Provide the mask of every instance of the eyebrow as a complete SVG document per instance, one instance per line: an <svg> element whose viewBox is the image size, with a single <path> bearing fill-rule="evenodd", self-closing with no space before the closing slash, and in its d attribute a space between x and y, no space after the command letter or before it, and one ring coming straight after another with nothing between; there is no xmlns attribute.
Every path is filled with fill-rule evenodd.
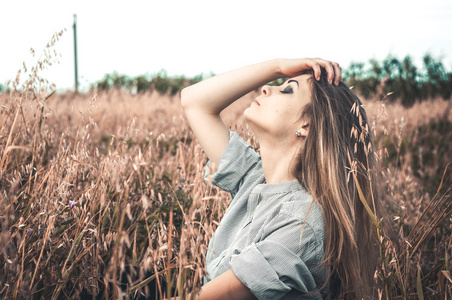
<svg viewBox="0 0 452 300"><path fill-rule="evenodd" d="M290 80L286 83L288 84L292 82L295 82L297 85L298 87L299 85L298 81L294 80Z"/></svg>

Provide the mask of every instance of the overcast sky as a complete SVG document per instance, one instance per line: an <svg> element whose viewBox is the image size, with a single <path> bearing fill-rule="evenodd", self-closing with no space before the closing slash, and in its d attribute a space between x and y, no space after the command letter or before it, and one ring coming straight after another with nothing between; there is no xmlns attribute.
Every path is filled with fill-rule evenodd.
<svg viewBox="0 0 452 300"><path fill-rule="evenodd" d="M57 44L56 49L61 56L59 65L55 65L43 75L61 89L74 87L73 15L77 13L77 27L79 74L80 85L85 88L105 75L114 71L131 76L155 73L164 68L170 74L192 76L202 73L220 73L240 66L278 57L292 58L317 56L337 61L345 68L353 61L367 62L371 57L382 61L389 53L401 59L406 55L411 55L419 67L423 55L429 51L435 58L441 58L447 70L452 71L452 0L408 1L385 0L375 1L314 1L289 0L285 1L249 0L209 0L111 1L83 0L46 0L34 1L7 0L2 3L0 11L0 84L14 77L24 60L28 67L37 59L54 32L66 28L66 32ZM29 48L35 48L36 57L32 60Z"/></svg>

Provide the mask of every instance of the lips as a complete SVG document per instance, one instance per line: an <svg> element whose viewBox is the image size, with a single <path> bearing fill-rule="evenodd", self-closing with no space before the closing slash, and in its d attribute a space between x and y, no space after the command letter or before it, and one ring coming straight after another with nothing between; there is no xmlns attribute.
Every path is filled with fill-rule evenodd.
<svg viewBox="0 0 452 300"><path fill-rule="evenodd" d="M253 101L259 106L260 106L260 104L257 100Z"/></svg>

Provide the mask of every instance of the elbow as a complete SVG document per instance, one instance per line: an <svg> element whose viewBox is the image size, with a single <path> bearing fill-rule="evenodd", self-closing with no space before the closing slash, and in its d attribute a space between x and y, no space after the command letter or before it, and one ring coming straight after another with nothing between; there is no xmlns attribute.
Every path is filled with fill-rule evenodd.
<svg viewBox="0 0 452 300"><path fill-rule="evenodd" d="M189 91L189 87L185 87L187 88L182 89L181 94L181 105L184 111L188 107L191 101L190 100Z"/></svg>

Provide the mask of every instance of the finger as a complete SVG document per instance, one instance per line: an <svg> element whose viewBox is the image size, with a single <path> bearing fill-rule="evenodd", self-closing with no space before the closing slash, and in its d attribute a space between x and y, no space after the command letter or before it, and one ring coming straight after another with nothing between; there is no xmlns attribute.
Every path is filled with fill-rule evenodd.
<svg viewBox="0 0 452 300"><path fill-rule="evenodd" d="M321 80L320 79L321 73L321 68L319 63L313 60L311 60L310 65L314 72L314 76L317 81Z"/></svg>
<svg viewBox="0 0 452 300"><path fill-rule="evenodd" d="M332 62L324 60L324 59L317 58L316 61L326 70L327 74L327 80L331 85L334 78L334 72L335 72L333 67Z"/></svg>
<svg viewBox="0 0 452 300"><path fill-rule="evenodd" d="M336 62L333 62L332 64L334 69L335 79L334 77L335 83L335 85L339 85L339 84L342 79L342 73L340 65Z"/></svg>
<svg viewBox="0 0 452 300"><path fill-rule="evenodd" d="M329 61L325 61L324 68L326 69L327 73L327 74L328 81L331 85L335 76L335 71L333 66L331 62Z"/></svg>

